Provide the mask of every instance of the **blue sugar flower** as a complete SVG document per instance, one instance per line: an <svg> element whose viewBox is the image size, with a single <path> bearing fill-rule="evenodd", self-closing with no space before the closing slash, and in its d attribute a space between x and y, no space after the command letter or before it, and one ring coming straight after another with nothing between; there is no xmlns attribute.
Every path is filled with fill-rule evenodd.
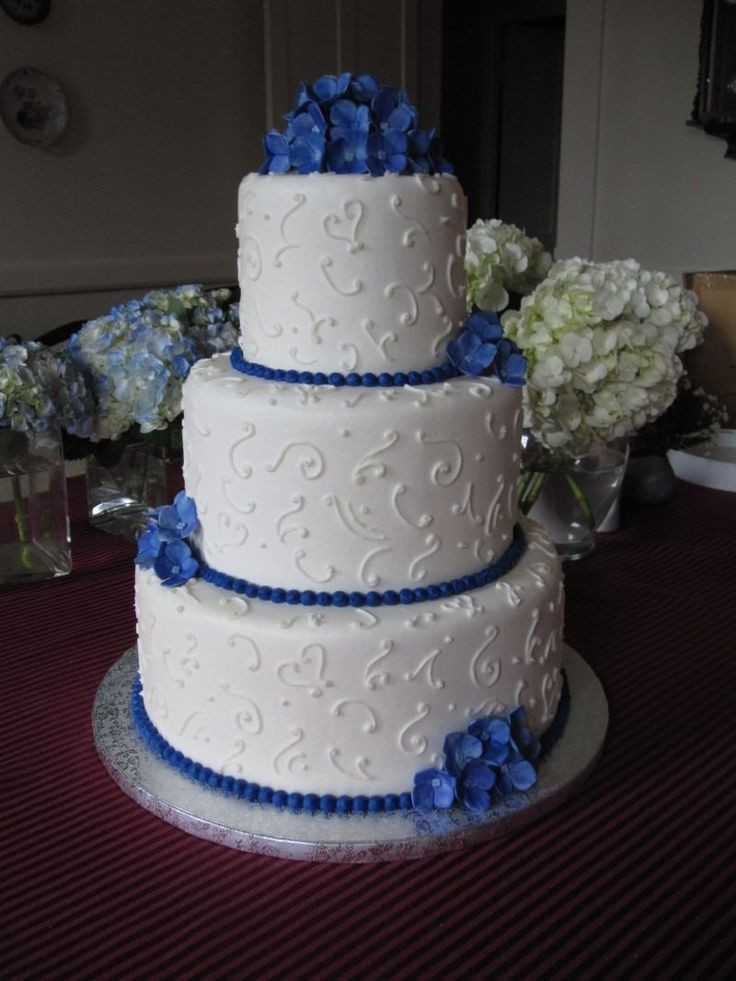
<svg viewBox="0 0 736 981"><path fill-rule="evenodd" d="M498 342L503 336L503 329L500 323L498 315L495 311L490 311L474 310L466 319L464 326L468 330L480 337L483 341Z"/></svg>
<svg viewBox="0 0 736 981"><path fill-rule="evenodd" d="M378 84L372 75L365 74L352 78L349 87L349 92L355 102L362 103L370 103L373 98L377 93L379 89Z"/></svg>
<svg viewBox="0 0 736 981"><path fill-rule="evenodd" d="M193 577L199 568L199 564L193 556L189 547L185 542L178 540L165 544L160 554L155 560L153 566L155 573L161 580L164 586L173 587L181 585Z"/></svg>
<svg viewBox="0 0 736 981"><path fill-rule="evenodd" d="M459 777L463 769L470 760L479 758L483 750L483 745L479 739L467 733L461 732L451 732L446 737L443 748L446 769L453 777Z"/></svg>
<svg viewBox="0 0 736 981"><path fill-rule="evenodd" d="M307 174L320 171L325 151L325 140L322 135L312 132L295 139L291 145L290 154L291 165L297 169L300 174Z"/></svg>
<svg viewBox="0 0 736 981"><path fill-rule="evenodd" d="M435 135L433 130L431 134L428 156L430 163L430 168L432 173L439 173L441 174L452 173L454 169L450 163L444 159L444 152L443 145L440 139Z"/></svg>
<svg viewBox="0 0 736 981"><path fill-rule="evenodd" d="M500 765L506 761L510 752L511 727L505 720L494 717L486 717L473 721L468 728L468 733L480 740L483 746L481 759L494 766Z"/></svg>
<svg viewBox="0 0 736 981"><path fill-rule="evenodd" d="M457 783L457 795L463 805L470 810L476 812L484 812L489 810L491 806L491 791L496 783L496 775L493 769L482 760L470 760L464 768Z"/></svg>
<svg viewBox="0 0 736 981"><path fill-rule="evenodd" d="M412 128L407 132L408 148L408 157L410 165L415 172L422 173L430 173L433 169L429 155L429 151L433 130L429 132L419 128Z"/></svg>
<svg viewBox="0 0 736 981"><path fill-rule="evenodd" d="M454 340L449 343L446 351L448 359L461 374L474 375L479 375L492 364L495 358L497 349L494 343L484 341L478 334L471 331L464 331Z"/></svg>
<svg viewBox="0 0 736 981"><path fill-rule="evenodd" d="M540 755L541 749L540 741L528 726L525 707L520 706L509 714L510 735L514 746L527 760L534 760Z"/></svg>
<svg viewBox="0 0 736 981"><path fill-rule="evenodd" d="M371 102L374 118L380 129L398 129L405 131L415 127L417 122L417 112L404 92L388 86L381 86Z"/></svg>
<svg viewBox="0 0 736 981"><path fill-rule="evenodd" d="M137 555L135 560L135 564L144 569L148 569L152 568L156 559L158 559L162 552L165 544L161 539L158 533L158 529L155 524L150 524L139 537L137 544Z"/></svg>
<svg viewBox="0 0 736 981"><path fill-rule="evenodd" d="M452 806L455 798L456 781L449 773L435 768L430 768L425 770L417 772L414 779L414 787L412 793L412 802L415 809L422 812L435 808L448 808Z"/></svg>
<svg viewBox="0 0 736 981"><path fill-rule="evenodd" d="M368 136L367 145L367 166L373 176L379 176L387 172L394 173L402 173L407 167L407 139L404 133L389 130L382 133L372 133Z"/></svg>
<svg viewBox="0 0 736 981"><path fill-rule="evenodd" d="M367 105L356 105L347 99L341 99L333 104L330 111L330 121L332 125L331 134L331 139L344 139L349 141L357 136L363 137L368 135L370 127L370 112Z"/></svg>
<svg viewBox="0 0 736 981"><path fill-rule="evenodd" d="M365 134L354 133L350 140L343 138L331 141L328 145L326 151L327 170L339 174L357 174L364 173L368 170L366 161L367 155L366 145L367 139Z"/></svg>
<svg viewBox="0 0 736 981"><path fill-rule="evenodd" d="M339 76L329 75L325 75L316 80L313 85L307 87L307 91L311 93L312 100L322 103L328 103L333 101L343 95L347 90L352 78L351 73L345 72Z"/></svg>
<svg viewBox="0 0 736 981"><path fill-rule="evenodd" d="M289 151L289 145L285 136L274 129L265 136L263 141L266 158L261 166L260 173L283 173L289 170L290 166Z"/></svg>
<svg viewBox="0 0 736 981"><path fill-rule="evenodd" d="M304 110L292 117L286 130L287 141L307 135L308 133L325 134L327 127L324 115L319 105L313 102L305 104Z"/></svg>
<svg viewBox="0 0 736 981"><path fill-rule="evenodd" d="M527 367L527 360L514 343L507 338L503 338L499 343L495 363L496 372L501 381L512 387L522 387L525 383L525 379Z"/></svg>
<svg viewBox="0 0 736 981"><path fill-rule="evenodd" d="M533 764L517 753L512 753L507 762L498 767L495 786L496 791L503 797L514 791L525 791L531 788L536 782L537 774Z"/></svg>
<svg viewBox="0 0 736 981"><path fill-rule="evenodd" d="M157 515L159 537L165 542L172 542L186 537L193 533L198 526L197 510L195 501L186 495L185 491L180 491L175 497L173 505L166 505L160 508Z"/></svg>

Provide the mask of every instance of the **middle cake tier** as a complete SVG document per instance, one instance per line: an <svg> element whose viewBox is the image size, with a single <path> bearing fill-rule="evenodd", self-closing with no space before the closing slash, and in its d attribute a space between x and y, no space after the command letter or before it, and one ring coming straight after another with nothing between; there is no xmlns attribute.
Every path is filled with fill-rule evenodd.
<svg viewBox="0 0 736 981"><path fill-rule="evenodd" d="M193 539L202 559L214 570L276 588L323 591L380 591L422 587L478 572L501 558L513 541L522 415L520 391L490 379L464 377L431 385L395 388L341 388L264 381L234 372L225 354L194 364L183 393L184 480L187 494L195 500L200 526Z"/></svg>

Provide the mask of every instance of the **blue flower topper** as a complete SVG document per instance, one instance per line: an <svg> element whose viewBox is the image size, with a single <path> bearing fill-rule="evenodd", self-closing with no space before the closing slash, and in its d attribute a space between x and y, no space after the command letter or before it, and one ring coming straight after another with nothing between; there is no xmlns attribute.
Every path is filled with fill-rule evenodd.
<svg viewBox="0 0 736 981"><path fill-rule="evenodd" d="M195 501L182 490L176 496L172 505L166 505L150 513L147 527L138 540L138 551L135 563L146 570L152 568L164 586L172 587L181 585L199 573L199 563L185 539L199 527Z"/></svg>
<svg viewBox="0 0 736 981"><path fill-rule="evenodd" d="M447 735L444 745L445 769L430 768L418 772L415 777L412 799L415 810L425 812L434 808L450 808L456 801L469 810L482 813L489 810L495 799L502 799L515 791L526 791L535 784L537 777L536 769L532 761L540 757L541 743L527 725L525 708L521 706L509 713L507 720L496 717L481 718L469 723L466 732L452 732Z"/></svg>
<svg viewBox="0 0 736 981"><path fill-rule="evenodd" d="M389 86L380 86L372 76L344 73L338 76L324 75L311 85L300 84L295 108L286 115L287 125L283 134L274 128L264 138L265 159L260 169L261 174L295 171L301 174L320 172L381 175L385 174L450 173L453 167L443 158L441 144L433 128L429 131L419 128L417 111L403 91Z"/></svg>
<svg viewBox="0 0 736 981"><path fill-rule="evenodd" d="M465 328L461 334L447 345L446 356L449 363L460 372L468 375L495 374L503 383L512 387L522 387L525 383L527 360L513 341L503 336L503 330L497 314L492 311L482 311L475 309L465 321Z"/></svg>

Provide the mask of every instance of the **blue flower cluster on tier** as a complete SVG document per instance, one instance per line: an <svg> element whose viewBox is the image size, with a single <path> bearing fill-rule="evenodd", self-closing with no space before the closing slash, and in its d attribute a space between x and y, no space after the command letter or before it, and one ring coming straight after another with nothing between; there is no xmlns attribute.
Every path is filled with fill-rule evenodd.
<svg viewBox="0 0 736 981"><path fill-rule="evenodd" d="M150 513L147 527L138 540L138 552L135 563L146 570L152 568L164 586L172 587L182 585L198 573L200 566L185 539L199 527L195 501L182 490L176 496L172 505L166 505Z"/></svg>
<svg viewBox="0 0 736 981"><path fill-rule="evenodd" d="M417 111L403 91L389 86L380 86L371 75L354 75L347 72L338 76L324 75L311 85L300 84L295 108L286 115L287 127L283 133L273 128L264 139L265 159L260 170L261 174L295 171L301 174L320 172L381 175L385 174L452 173L452 166L443 158L441 144L433 128L429 131L419 128Z"/></svg>
<svg viewBox="0 0 736 981"><path fill-rule="evenodd" d="M464 331L447 346L447 361L460 373L470 375L480 375L484 372L491 371L505 384L514 387L524 386L527 360L515 343L504 336L503 328L496 312L475 310L466 318Z"/></svg>
<svg viewBox="0 0 736 981"><path fill-rule="evenodd" d="M536 783L537 773L533 761L541 755L541 743L527 725L525 708L521 706L508 714L507 720L497 717L488 717L475 720L468 725L466 732L450 732L444 742L445 769L431 768L416 773L412 796L414 808L423 812L435 808L450 808L456 801L473 812L485 812L491 809L494 799L502 799L514 791L526 791Z"/></svg>

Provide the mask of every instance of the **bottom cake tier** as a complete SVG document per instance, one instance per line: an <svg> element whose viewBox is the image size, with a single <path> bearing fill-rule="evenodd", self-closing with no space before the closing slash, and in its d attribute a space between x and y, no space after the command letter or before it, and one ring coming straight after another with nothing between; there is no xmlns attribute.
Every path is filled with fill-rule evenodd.
<svg viewBox="0 0 736 981"><path fill-rule="evenodd" d="M218 774L288 793L342 796L398 795L411 791L417 771L443 766L443 745L448 732L464 731L470 721L488 715L502 716L523 704L530 729L539 736L552 724L560 697L564 596L560 563L547 535L532 522L523 522L528 546L512 572L493 583L453 597L409 605L353 608L287 606L240 596L197 578L174 588L164 587L152 571L136 570L139 666L144 712L159 735L184 756Z"/></svg>

